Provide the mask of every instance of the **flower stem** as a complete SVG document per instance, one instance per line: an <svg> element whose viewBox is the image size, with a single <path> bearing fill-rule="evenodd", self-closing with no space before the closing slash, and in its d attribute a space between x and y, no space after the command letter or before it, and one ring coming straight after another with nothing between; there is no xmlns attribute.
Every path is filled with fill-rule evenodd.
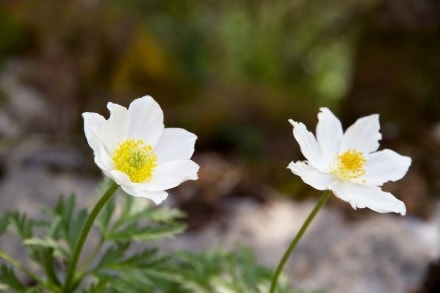
<svg viewBox="0 0 440 293"><path fill-rule="evenodd" d="M276 289L278 279L285 265L291 254L297 245L310 224L316 215L331 195L331 191L327 190L322 193L322 194L318 202L302 226L298 233L292 241L279 263L272 280L270 291L270 293L274 293Z"/></svg>
<svg viewBox="0 0 440 293"><path fill-rule="evenodd" d="M75 245L66 273L66 277L63 292L73 292L72 288L71 288L77 263L82 249L85 241L92 226L96 218L100 211L106 203L112 196L119 186L114 182L110 187L99 200L94 207L86 220L86 221L79 237Z"/></svg>

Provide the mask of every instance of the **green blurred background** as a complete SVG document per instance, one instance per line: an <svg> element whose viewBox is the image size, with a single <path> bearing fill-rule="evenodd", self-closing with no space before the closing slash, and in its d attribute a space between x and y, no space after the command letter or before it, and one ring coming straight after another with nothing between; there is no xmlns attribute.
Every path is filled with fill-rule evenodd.
<svg viewBox="0 0 440 293"><path fill-rule="evenodd" d="M305 186L286 169L288 162L302 158L286 119L290 118L305 122L311 130L315 128L319 107L328 106L342 119L345 128L361 116L373 113L380 113L384 147L391 147L403 154L412 156L414 163L407 177L401 183L386 186L406 202L409 212L421 216L429 214L430 203L440 194L440 2L433 0L332 0L272 0L217 1L135 0L69 0L1 0L0 5L0 149L4 159L19 141L38 136L51 143L76 145L90 159L88 169L97 171L82 133L81 112L92 111L107 116L106 103L112 101L127 106L131 100L146 94L152 95L164 109L166 126L184 127L198 135L195 160L204 160L203 154L214 154L238 168L243 176L229 193L250 195L265 200L265 185L296 198L303 198L316 192ZM215 187L209 184L213 177L206 175L199 184L201 199ZM36 107L25 99L22 106L16 105L23 95L22 88L39 100ZM215 205L216 195L215 200L205 198L207 205Z"/></svg>

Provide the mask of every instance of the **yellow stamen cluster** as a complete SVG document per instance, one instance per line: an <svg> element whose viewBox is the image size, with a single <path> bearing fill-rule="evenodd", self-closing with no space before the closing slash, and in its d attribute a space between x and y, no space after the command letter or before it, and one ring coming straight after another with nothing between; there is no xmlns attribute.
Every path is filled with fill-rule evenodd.
<svg viewBox="0 0 440 293"><path fill-rule="evenodd" d="M157 157L155 154L151 145L147 145L141 140L128 139L120 144L113 154L113 159L116 169L128 175L132 182L138 183L143 182L148 182L152 177L154 170L157 165Z"/></svg>
<svg viewBox="0 0 440 293"><path fill-rule="evenodd" d="M354 149L349 149L343 153L338 156L335 161L333 167L330 172L330 174L344 180L356 179L364 175L365 175L364 165L366 160L362 153Z"/></svg>

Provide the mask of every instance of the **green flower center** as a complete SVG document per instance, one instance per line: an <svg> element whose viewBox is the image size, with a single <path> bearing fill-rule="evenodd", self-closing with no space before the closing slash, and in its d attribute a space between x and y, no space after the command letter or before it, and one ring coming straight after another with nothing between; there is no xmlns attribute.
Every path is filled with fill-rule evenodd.
<svg viewBox="0 0 440 293"><path fill-rule="evenodd" d="M366 174L365 173L364 167L366 160L362 153L354 149L350 149L345 152L339 155L336 159L331 169L330 174L344 180L356 179Z"/></svg>
<svg viewBox="0 0 440 293"><path fill-rule="evenodd" d="M115 150L112 158L116 169L128 175L132 182L138 183L143 182L148 182L152 177L154 171L157 166L157 157L155 154L151 145L147 145L141 140L127 139L127 140L119 144L118 148Z"/></svg>

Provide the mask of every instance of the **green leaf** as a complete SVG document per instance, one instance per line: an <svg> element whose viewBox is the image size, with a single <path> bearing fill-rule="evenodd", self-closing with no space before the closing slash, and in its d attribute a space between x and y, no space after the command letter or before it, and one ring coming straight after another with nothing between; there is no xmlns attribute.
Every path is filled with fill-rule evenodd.
<svg viewBox="0 0 440 293"><path fill-rule="evenodd" d="M105 288L107 283L107 278L101 278L97 280L97 283L91 283L90 286L87 290L83 290L83 293L93 292L94 293L98 293L105 292Z"/></svg>
<svg viewBox="0 0 440 293"><path fill-rule="evenodd" d="M118 292L146 292L156 290L164 284L166 285L171 283L175 284L182 281L176 271L174 271L174 265L171 257L160 254L158 249L146 249L138 253L127 255L126 251L129 246L128 242L123 245L117 245L107 250L100 262L92 271L87 273L98 281L93 286L103 291L104 286Z"/></svg>
<svg viewBox="0 0 440 293"><path fill-rule="evenodd" d="M42 266L50 283L57 285L60 285L57 274L56 263L56 256L62 256L65 258L67 258L68 253L62 246L59 241L55 241L54 239L50 238L30 238L24 240L23 243L27 246L34 247L31 257L34 261Z"/></svg>
<svg viewBox="0 0 440 293"><path fill-rule="evenodd" d="M67 240L71 249L75 246L77 240L84 226L84 224L87 218L89 213L86 209L82 209L76 216L75 218L71 219L71 223L69 228L66 232L67 236Z"/></svg>
<svg viewBox="0 0 440 293"><path fill-rule="evenodd" d="M147 269L153 267L162 265L169 259L159 255L158 249L147 249L142 252L133 254L116 263L113 263L110 267L113 269L136 268Z"/></svg>
<svg viewBox="0 0 440 293"><path fill-rule="evenodd" d="M48 231L49 237L56 239L60 237L60 229L62 229L62 218L58 216L56 216L49 224Z"/></svg>
<svg viewBox="0 0 440 293"><path fill-rule="evenodd" d="M85 209L80 210L79 212L75 214L75 210L76 200L74 195L70 195L67 199L61 196L57 203L53 209L49 208L45 208L44 210L48 215L53 217L53 220L49 222L48 227L49 230L48 233L50 237L56 240L59 239L64 239L66 242L68 247L68 251L71 251L76 243L76 241L83 227L85 221L88 215L88 211Z"/></svg>
<svg viewBox="0 0 440 293"><path fill-rule="evenodd" d="M35 256L32 258L42 265L48 279L49 283L57 286L61 285L58 279L56 265L56 260L54 254L54 249L50 248L44 248L36 250Z"/></svg>
<svg viewBox="0 0 440 293"><path fill-rule="evenodd" d="M157 240L173 236L184 231L187 227L182 223L176 223L177 220L184 217L184 213L176 209L171 209L160 207L151 207L147 201L129 196L125 196L120 201L120 213L111 224L111 213L115 212L114 201L110 204L107 210L97 224L103 233L103 237L107 240L115 242L120 241L136 241L141 242L146 241Z"/></svg>
<svg viewBox="0 0 440 293"><path fill-rule="evenodd" d="M146 269L141 269L137 267L128 266L116 271L104 272L96 276L101 283L104 279L107 287L113 292L152 292L156 291L161 292L171 292L159 289L169 286L170 283L177 283L174 281L180 277L174 272L166 272L160 268L151 267ZM170 282L171 279L174 282Z"/></svg>
<svg viewBox="0 0 440 293"><path fill-rule="evenodd" d="M23 244L29 246L33 246L52 249L54 250L54 254L59 256L68 257L68 253L67 251L60 242L52 238L37 238L33 237L35 238L24 239Z"/></svg>
<svg viewBox="0 0 440 293"><path fill-rule="evenodd" d="M107 276L107 287L112 289L110 291L117 292L149 292L153 291L154 287L153 281L147 278L138 270L126 270L123 274L119 274L117 278L113 277L114 278Z"/></svg>
<svg viewBox="0 0 440 293"><path fill-rule="evenodd" d="M146 207L133 211L134 210L129 211L125 210L128 208L123 209L126 211L121 214L119 219L115 222L114 227L120 227L120 226L132 223L136 223L142 220L149 220L155 222L172 223L179 219L183 218L185 215L182 211L175 209L171 209L160 207L162 208L152 207Z"/></svg>
<svg viewBox="0 0 440 293"><path fill-rule="evenodd" d="M17 211L8 212L8 214L7 215L9 219L9 227L13 233L14 233L24 239L31 238L33 233L33 226L34 224L32 220L28 218L26 214L22 214Z"/></svg>
<svg viewBox="0 0 440 293"><path fill-rule="evenodd" d="M157 249L147 249L139 253L136 253L129 256L127 254L127 250L130 246L129 242L125 242L108 248L99 262L94 269L88 273L93 274L103 271L109 270L113 272L118 271L123 271L128 268L129 269L135 268L145 270L152 267L162 266L169 259L162 256L160 256Z"/></svg>
<svg viewBox="0 0 440 293"><path fill-rule="evenodd" d="M67 201L62 195L60 198L55 207L54 212L55 210L55 215L59 215L63 219L72 219L76 203L76 198L73 194L67 198Z"/></svg>
<svg viewBox="0 0 440 293"><path fill-rule="evenodd" d="M247 249L240 249L233 252L227 252L219 250L210 251L202 254L193 252L181 252L176 254L177 259L176 269L182 276L183 282L178 283L179 288L185 288L191 292L195 291L200 292L211 292L216 290L230 292L268 292L272 275L271 270L256 263L253 252ZM285 282L279 284L278 292L291 292L291 288Z"/></svg>
<svg viewBox="0 0 440 293"><path fill-rule="evenodd" d="M118 244L107 249L96 266L88 273L92 273L91 274L100 270L101 269L111 267L113 263L116 263L123 259L126 251L130 246L130 242L126 242L124 243L118 243Z"/></svg>
<svg viewBox="0 0 440 293"><path fill-rule="evenodd" d="M40 286L34 286L36 287L26 288L26 290L24 290L24 293L36 293L45 292L40 288L38 287Z"/></svg>
<svg viewBox="0 0 440 293"><path fill-rule="evenodd" d="M76 197L72 194L66 201L62 196L54 209L55 213L54 215L60 217L61 221L60 229L57 238L64 238L67 242L71 250L74 247L78 233L77 232L81 227L77 227L79 221L75 221L74 214L75 207L76 203Z"/></svg>
<svg viewBox="0 0 440 293"><path fill-rule="evenodd" d="M2 264L0 268L0 284L6 287L7 288L18 291L22 291L26 288L19 280L16 276L13 269L3 264Z"/></svg>
<svg viewBox="0 0 440 293"><path fill-rule="evenodd" d="M147 210L145 212L146 217L151 220L155 222L157 222L172 223L178 219L181 219L185 217L185 213L184 212L177 209L172 209L164 207L162 208L150 208Z"/></svg>
<svg viewBox="0 0 440 293"><path fill-rule="evenodd" d="M162 225L154 227L146 226L146 227L135 224L131 224L131 225L123 227L117 231L113 231L106 235L106 239L114 241L135 241L140 242L156 240L173 237L177 234L182 232L186 229L186 225L182 224L166 225Z"/></svg>

